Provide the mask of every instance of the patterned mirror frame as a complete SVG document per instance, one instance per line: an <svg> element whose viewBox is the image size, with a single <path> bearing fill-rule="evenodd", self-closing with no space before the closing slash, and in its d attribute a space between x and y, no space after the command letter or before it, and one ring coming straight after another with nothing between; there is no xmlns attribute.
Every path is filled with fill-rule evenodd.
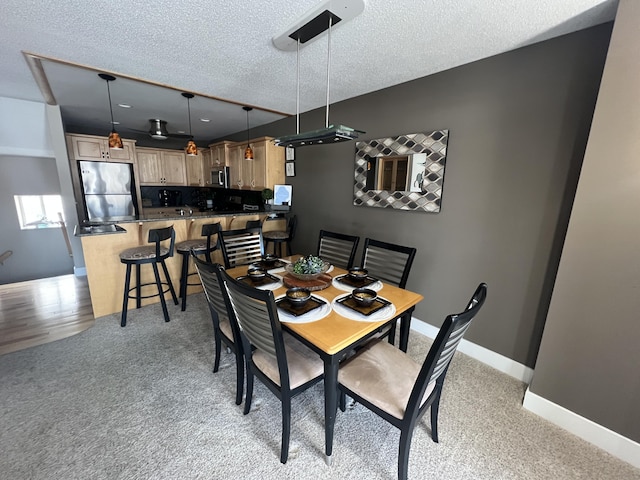
<svg viewBox="0 0 640 480"><path fill-rule="evenodd" d="M440 212L446 159L446 152L449 134L448 130L438 130L434 132L409 134L366 141L356 142L354 198L353 204L357 206L364 206L436 213ZM411 182L412 187L420 191L392 191L368 189L366 185L367 181L367 172L370 167L369 159L373 157L398 156L407 156L416 154L422 154L427 156L420 158L425 160L424 170L409 173L413 178Z"/></svg>

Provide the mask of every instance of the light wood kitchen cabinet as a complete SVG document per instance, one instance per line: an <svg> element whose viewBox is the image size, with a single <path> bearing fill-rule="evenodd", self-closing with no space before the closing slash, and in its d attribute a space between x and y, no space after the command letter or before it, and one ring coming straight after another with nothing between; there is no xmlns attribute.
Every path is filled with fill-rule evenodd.
<svg viewBox="0 0 640 480"><path fill-rule="evenodd" d="M93 136L80 134L70 134L66 136L69 155L76 161L107 161L129 163L135 163L136 159L135 152L136 152L134 140L123 139L123 149L110 149L108 145L108 137Z"/></svg>
<svg viewBox="0 0 640 480"><path fill-rule="evenodd" d="M163 149L145 148L141 147L136 149L139 183L142 185L186 185L186 156L184 151Z"/></svg>
<svg viewBox="0 0 640 480"><path fill-rule="evenodd" d="M229 162L231 182L231 188L239 188L253 190L261 190L265 188L272 188L276 184L285 184L285 149L274 145L271 137L260 137L249 141L254 153L254 160L244 160L244 152L248 142L239 142L232 144L229 148Z"/></svg>
<svg viewBox="0 0 640 480"><path fill-rule="evenodd" d="M212 167L228 166L228 161L229 147L234 143L229 141L224 141L209 145L211 153L211 159L209 171Z"/></svg>
<svg viewBox="0 0 640 480"><path fill-rule="evenodd" d="M186 172L187 186L205 186L205 179L203 173L204 155L210 156L210 149L199 149L197 156L192 156L186 155Z"/></svg>

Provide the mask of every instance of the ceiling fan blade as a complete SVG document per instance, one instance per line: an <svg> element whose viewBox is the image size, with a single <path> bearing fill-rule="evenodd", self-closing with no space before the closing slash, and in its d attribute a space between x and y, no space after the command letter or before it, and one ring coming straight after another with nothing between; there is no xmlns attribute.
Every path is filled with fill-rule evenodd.
<svg viewBox="0 0 640 480"><path fill-rule="evenodd" d="M169 133L166 126L167 122L163 120L159 119L149 119L150 125L150 129L147 133L153 138L159 140L165 140L168 138L190 138L190 135L187 134Z"/></svg>

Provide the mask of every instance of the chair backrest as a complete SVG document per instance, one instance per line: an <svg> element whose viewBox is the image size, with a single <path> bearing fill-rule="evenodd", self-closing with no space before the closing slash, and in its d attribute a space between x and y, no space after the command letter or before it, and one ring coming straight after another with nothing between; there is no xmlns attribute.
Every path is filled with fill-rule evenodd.
<svg viewBox="0 0 640 480"><path fill-rule="evenodd" d="M287 226L288 238L289 236L289 241L293 240L297 227L297 215L294 214L289 218Z"/></svg>
<svg viewBox="0 0 640 480"><path fill-rule="evenodd" d="M486 283L480 283L463 312L456 314L448 315L442 325L428 353L418 376L407 405L406 414L416 415L422 402L422 398L429 384L435 381L437 386L430 395L436 395L439 389L441 389L451 360L459 344L474 318L484 303L487 292L487 287Z"/></svg>
<svg viewBox="0 0 640 480"><path fill-rule="evenodd" d="M289 377L282 329L277 312L277 308L272 291L257 289L236 280L222 270L221 274L226 290L225 300L227 304L229 314L234 317L244 338L250 345L244 344L245 354L251 355L255 348L277 359L281 387L289 389Z"/></svg>
<svg viewBox="0 0 640 480"><path fill-rule="evenodd" d="M367 269L371 276L401 288L405 288L413 261L417 250L413 247L409 247L383 242L366 237L363 252L361 266Z"/></svg>
<svg viewBox="0 0 640 480"><path fill-rule="evenodd" d="M221 249L225 263L225 268L231 268L240 265L249 264L260 260L264 251L261 228L257 227L250 228L222 231L219 234Z"/></svg>
<svg viewBox="0 0 640 480"><path fill-rule="evenodd" d="M229 317L226 304L224 300L224 288L219 279L219 272L223 270L221 265L203 261L191 252L197 272L199 275L212 317L213 324L216 329L219 329L219 324L221 319L225 319L230 321L231 326L234 337L233 339L235 343L239 338L239 331L236 323L231 321Z"/></svg>
<svg viewBox="0 0 640 480"><path fill-rule="evenodd" d="M317 254L318 256L334 265L347 269L352 268L357 247L359 242L359 237L324 230L320 230Z"/></svg>
<svg viewBox="0 0 640 480"><path fill-rule="evenodd" d="M162 258L172 257L174 252L175 238L175 231L172 225L171 226L162 228L154 229L150 229L148 233L148 243L155 243L156 251L156 259L160 260ZM168 248L168 252L164 255L161 255L162 242L167 241L165 240L170 240L170 244Z"/></svg>
<svg viewBox="0 0 640 480"><path fill-rule="evenodd" d="M219 234L222 230L220 222L205 224L202 225L201 236L207 237L207 241L205 255L206 261L212 263L211 256L211 252L218 248L220 244L220 238ZM212 246L212 236L217 235L218 235L214 244Z"/></svg>

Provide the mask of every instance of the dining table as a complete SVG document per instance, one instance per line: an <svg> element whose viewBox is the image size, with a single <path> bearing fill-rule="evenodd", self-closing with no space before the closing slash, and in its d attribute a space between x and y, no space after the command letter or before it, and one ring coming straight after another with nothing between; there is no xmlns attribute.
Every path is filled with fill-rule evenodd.
<svg viewBox="0 0 640 480"><path fill-rule="evenodd" d="M326 303L320 308L300 316L293 316L278 308L282 328L319 355L324 364L325 434L325 452L327 464L331 465L334 428L338 404L338 371L340 362L356 349L400 319L399 348L406 352L407 348L412 314L415 307L424 297L420 294L377 280L367 288L375 289L379 298L386 306L372 315L366 316L345 307L344 299L351 294L353 287L342 282L349 271L333 265L326 273L329 277L326 288L312 291L312 296ZM280 281L265 287L272 291L276 301L283 296L288 288L284 282L287 273L281 264L295 261L301 255L295 255L288 257L283 257L277 267L267 272ZM228 273L235 278L247 275L248 265L228 269Z"/></svg>

